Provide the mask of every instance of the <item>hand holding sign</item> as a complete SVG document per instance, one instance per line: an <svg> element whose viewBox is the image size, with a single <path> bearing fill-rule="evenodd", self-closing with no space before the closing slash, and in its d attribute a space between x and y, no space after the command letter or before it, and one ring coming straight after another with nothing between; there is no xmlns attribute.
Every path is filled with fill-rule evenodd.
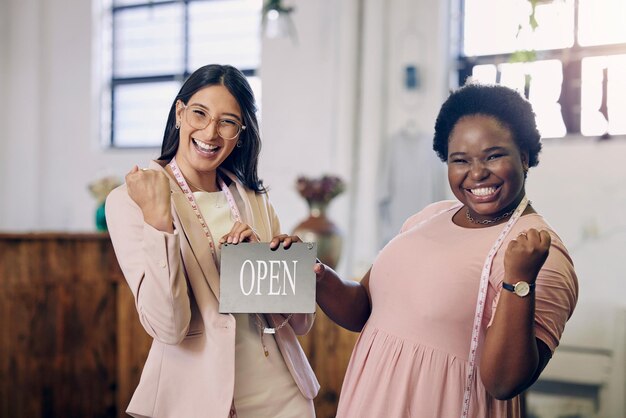
<svg viewBox="0 0 626 418"><path fill-rule="evenodd" d="M250 225L237 221L236 221L233 226L229 233L220 238L219 243L220 246L227 244L237 244L241 242L259 242L259 238L257 233Z"/></svg>
<svg viewBox="0 0 626 418"><path fill-rule="evenodd" d="M302 242L299 236L295 235L291 236L286 234L282 234L273 238L270 242L270 247L273 251L277 249L282 242L284 249L289 249L292 243Z"/></svg>

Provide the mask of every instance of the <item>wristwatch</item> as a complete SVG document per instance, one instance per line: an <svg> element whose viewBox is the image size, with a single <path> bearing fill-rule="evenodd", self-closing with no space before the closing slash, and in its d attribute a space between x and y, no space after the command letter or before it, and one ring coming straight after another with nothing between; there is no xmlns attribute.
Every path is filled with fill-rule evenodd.
<svg viewBox="0 0 626 418"><path fill-rule="evenodd" d="M512 285L508 283L503 282L502 285L503 289L512 292L520 297L524 297L534 290L535 286L535 283L528 283L524 281L520 281Z"/></svg>

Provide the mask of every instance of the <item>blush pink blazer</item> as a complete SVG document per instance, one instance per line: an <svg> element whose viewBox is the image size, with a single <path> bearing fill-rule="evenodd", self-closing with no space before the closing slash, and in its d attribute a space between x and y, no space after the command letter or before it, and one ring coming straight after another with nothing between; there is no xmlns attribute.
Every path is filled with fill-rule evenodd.
<svg viewBox="0 0 626 418"><path fill-rule="evenodd" d="M235 320L232 315L218 313L219 289L219 275L210 251L208 241L191 207L176 182L170 178L172 205L175 232L170 234L159 231L144 222L141 210L129 196L125 184L110 193L106 202L106 215L109 232L119 264L134 296L140 321L148 334L153 337L153 342L137 388L126 411L133 417L170 418L228 418L234 391L235 357ZM290 320L289 324L276 332L276 341L286 364L302 394L312 400L319 390L319 384L296 337L308 333L313 323L313 314L296 314ZM243 187L233 174L223 171L232 181L230 186L244 221L254 228L264 243L280 233L279 220L265 194L257 194ZM266 315L268 323L276 325L284 320L282 315ZM165 171L160 164L154 161L149 164L149 169Z"/></svg>

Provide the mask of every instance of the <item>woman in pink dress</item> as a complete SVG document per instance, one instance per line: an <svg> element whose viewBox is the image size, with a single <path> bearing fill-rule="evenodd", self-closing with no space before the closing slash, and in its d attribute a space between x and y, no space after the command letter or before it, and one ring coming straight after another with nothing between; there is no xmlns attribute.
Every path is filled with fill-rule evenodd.
<svg viewBox="0 0 626 418"><path fill-rule="evenodd" d="M445 201L432 204L407 220L398 235L382 249L369 271L360 282L341 280L333 270L321 263L315 266L318 281L317 301L326 314L341 326L361 333L353 352L343 384L337 418L401 418L520 417L520 394L535 382L551 357L577 301L578 285L572 261L559 237L526 197L525 182L529 168L537 165L541 143L531 105L515 91L502 86L468 85L452 93L442 107L435 125L434 150L447 165L450 188L458 201Z"/></svg>

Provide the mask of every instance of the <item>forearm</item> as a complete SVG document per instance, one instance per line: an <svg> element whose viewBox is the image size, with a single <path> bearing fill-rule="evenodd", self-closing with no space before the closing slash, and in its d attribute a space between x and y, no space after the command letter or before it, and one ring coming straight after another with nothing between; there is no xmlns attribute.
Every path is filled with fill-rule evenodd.
<svg viewBox="0 0 626 418"><path fill-rule="evenodd" d="M140 320L149 335L159 341L174 345L184 338L190 322L191 314L187 283L181 259L179 237L175 234L168 234L157 230L144 222L141 211L130 199L124 191L114 190L107 199L106 212L109 231L117 259L126 280L134 296Z"/></svg>
<svg viewBox="0 0 626 418"><path fill-rule="evenodd" d="M481 363L481 379L487 390L491 395L499 399L509 399L520 393L530 385L534 380L541 363L534 330L535 294L533 292L523 298L507 291L502 291L494 319L486 334Z"/></svg>
<svg viewBox="0 0 626 418"><path fill-rule="evenodd" d="M330 267L326 267L323 275L318 279L316 297L317 302L320 307L329 318L339 325L351 331L360 332L367 321L371 312L370 299L368 292L367 285L356 281L350 281L342 280ZM362 282L368 283L369 272Z"/></svg>
<svg viewBox="0 0 626 418"><path fill-rule="evenodd" d="M191 318L191 311L187 283L180 254L179 237L174 234L164 234L146 226L144 246L144 276L136 291L136 302L141 322L146 330L156 339L166 344L177 344L186 336Z"/></svg>
<svg viewBox="0 0 626 418"><path fill-rule="evenodd" d="M171 209L169 205L164 205L160 206L156 205L155 206L151 206L142 211L145 222L150 225L154 228L160 231L168 233L174 233L173 218L171 213Z"/></svg>

